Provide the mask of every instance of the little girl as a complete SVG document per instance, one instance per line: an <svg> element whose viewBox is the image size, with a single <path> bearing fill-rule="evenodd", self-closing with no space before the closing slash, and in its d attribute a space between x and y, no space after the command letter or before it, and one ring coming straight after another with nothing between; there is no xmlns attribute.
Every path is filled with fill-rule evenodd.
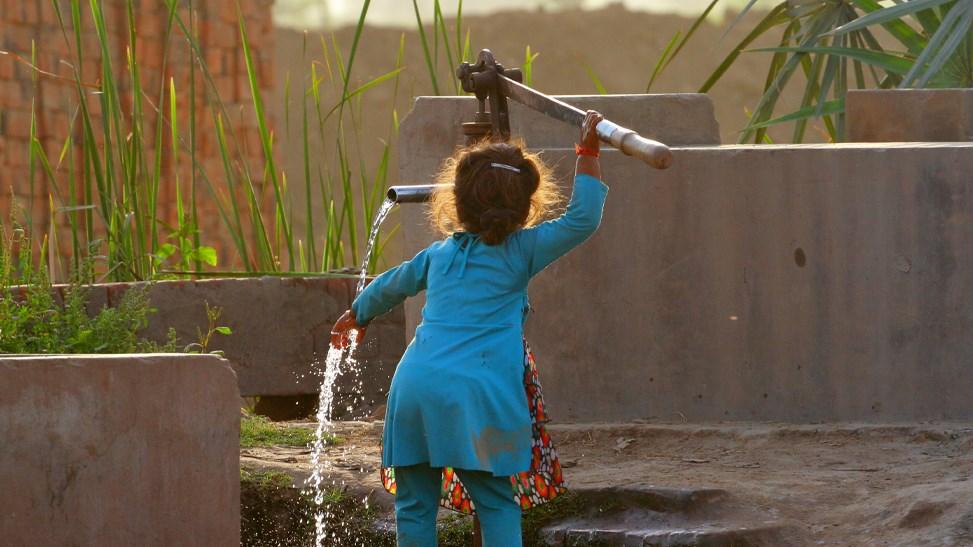
<svg viewBox="0 0 973 547"><path fill-rule="evenodd" d="M353 330L360 341L369 322L423 290L427 291L421 322L392 379L384 428L382 466L394 468L397 541L399 546L427 547L436 545L436 519L445 469L458 476L480 519L483 542L488 547L521 546L521 511L511 479L537 465L537 449L532 455L532 435L535 431L524 387L525 348L523 328L529 306L526 289L531 278L587 238L599 227L608 187L600 181L599 141L595 128L602 115L590 110L582 125L572 198L563 216L541 224L540 220L557 198L555 187L540 159L513 144L489 142L461 150L444 166L455 184L432 198L432 221L450 236L427 247L413 258L375 278L333 327L332 343L345 347Z"/></svg>

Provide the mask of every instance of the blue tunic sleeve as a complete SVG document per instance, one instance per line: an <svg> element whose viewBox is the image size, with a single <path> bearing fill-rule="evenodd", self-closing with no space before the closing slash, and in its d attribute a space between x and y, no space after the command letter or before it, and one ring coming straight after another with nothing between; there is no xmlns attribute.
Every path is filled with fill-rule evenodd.
<svg viewBox="0 0 973 547"><path fill-rule="evenodd" d="M353 303L352 307L357 323L363 327L376 317L386 313L409 297L417 294L426 288L429 263L429 252L430 248L426 248L411 259L379 275L370 283L366 287Z"/></svg>
<svg viewBox="0 0 973 547"><path fill-rule="evenodd" d="M520 251L528 265L529 276L534 276L555 260L583 242L595 232L600 224L608 189L606 185L596 178L589 175L579 174L575 178L572 196L564 214L557 218L523 230L518 235Z"/></svg>

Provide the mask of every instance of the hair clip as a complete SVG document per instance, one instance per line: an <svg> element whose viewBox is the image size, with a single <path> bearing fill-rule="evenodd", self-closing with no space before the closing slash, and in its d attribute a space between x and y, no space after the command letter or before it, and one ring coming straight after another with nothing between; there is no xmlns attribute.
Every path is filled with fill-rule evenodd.
<svg viewBox="0 0 973 547"><path fill-rule="evenodd" d="M512 166L507 164L499 163L490 163L491 167L505 169L516 173L520 173L521 169Z"/></svg>

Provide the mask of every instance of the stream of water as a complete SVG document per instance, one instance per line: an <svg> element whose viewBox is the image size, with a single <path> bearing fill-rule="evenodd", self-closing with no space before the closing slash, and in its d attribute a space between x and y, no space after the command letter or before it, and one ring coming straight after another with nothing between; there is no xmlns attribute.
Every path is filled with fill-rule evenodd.
<svg viewBox="0 0 973 547"><path fill-rule="evenodd" d="M328 535L328 514L323 508L327 487L323 482L332 463L324 455L324 450L333 428L332 417L336 382L339 376L346 373L358 373L358 364L354 357L359 341L352 330L349 348L343 349L330 345L325 361L324 373L319 394L319 405L317 415L317 424L311 458L312 473L308 482L313 491L313 498L316 506L315 519L315 547L323 547ZM377 241L381 226L396 203L386 199L377 212L373 221L365 249L361 270L355 293L356 298L362 291L366 283L368 266Z"/></svg>
<svg viewBox="0 0 973 547"><path fill-rule="evenodd" d="M363 261L355 295L357 297L365 287L368 267L373 250L378 238L381 225L390 213L395 204L392 200L386 199L382 204L375 216L365 248Z"/></svg>

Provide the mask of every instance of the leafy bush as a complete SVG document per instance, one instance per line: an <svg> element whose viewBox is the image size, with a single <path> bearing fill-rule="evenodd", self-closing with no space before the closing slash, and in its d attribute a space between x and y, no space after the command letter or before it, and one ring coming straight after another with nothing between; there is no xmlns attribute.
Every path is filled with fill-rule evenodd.
<svg viewBox="0 0 973 547"><path fill-rule="evenodd" d="M74 274L72 283L62 289L52 285L43 266L35 266L32 261L30 243L23 230L17 227L9 231L0 223L0 353L27 353L40 354L63 353L126 353L171 352L176 350L175 330L170 329L168 342L163 345L139 337L137 333L147 325L148 316L155 311L149 305L146 287L134 287L126 291L118 305L113 308L105 307L91 317L87 312L89 288L79 280L86 277L84 265Z"/></svg>

